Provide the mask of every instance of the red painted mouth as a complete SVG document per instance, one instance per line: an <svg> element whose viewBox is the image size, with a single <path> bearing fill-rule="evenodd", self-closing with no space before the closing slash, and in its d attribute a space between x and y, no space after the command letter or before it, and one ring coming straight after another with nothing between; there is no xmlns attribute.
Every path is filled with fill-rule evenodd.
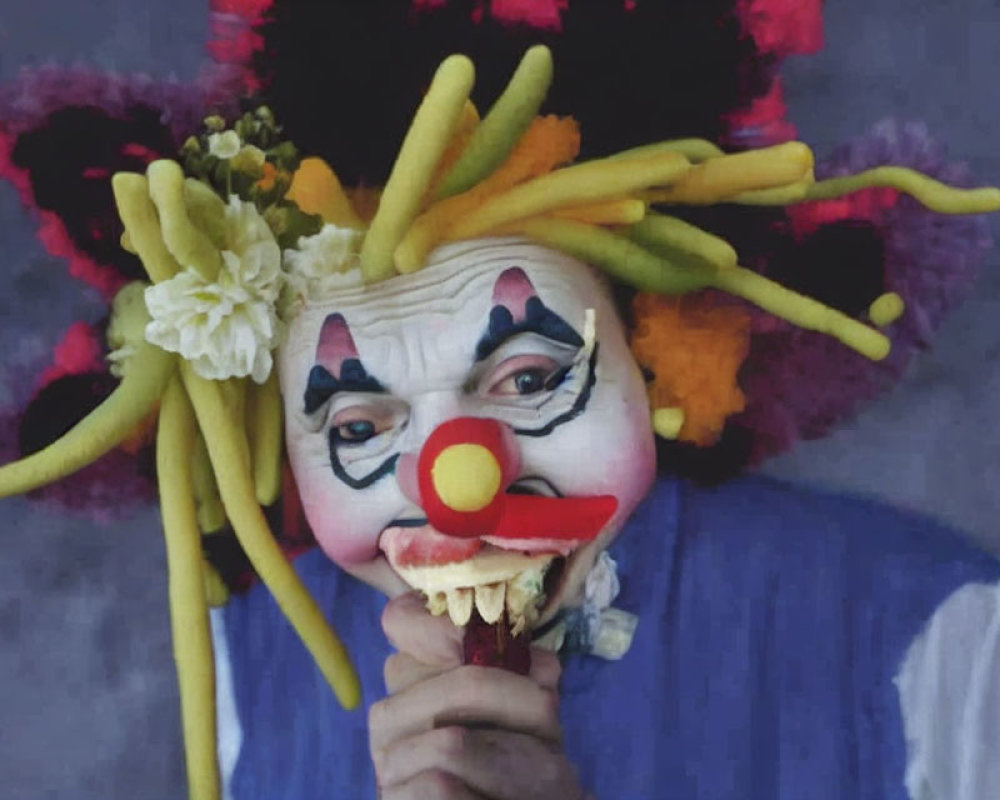
<svg viewBox="0 0 1000 800"><path fill-rule="evenodd" d="M478 539L453 537L439 532L430 525L426 524L421 526L389 526L382 534L380 546L392 565L402 567L433 566L464 561L474 556L483 547L483 542Z"/></svg>

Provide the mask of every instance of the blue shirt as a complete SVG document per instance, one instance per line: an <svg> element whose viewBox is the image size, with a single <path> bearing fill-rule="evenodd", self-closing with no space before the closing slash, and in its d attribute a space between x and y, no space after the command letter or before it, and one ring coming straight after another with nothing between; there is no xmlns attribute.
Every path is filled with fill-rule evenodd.
<svg viewBox="0 0 1000 800"><path fill-rule="evenodd" d="M602 800L657 798L905 799L906 746L895 678L908 647L944 600L962 585L1000 580L1000 563L931 521L865 501L798 490L767 479L747 477L708 491L663 479L640 506L610 550L619 565L622 591L615 605L640 616L633 645L619 662L579 654L566 657L560 691L566 750L586 786ZM230 602L224 615L243 745L230 786L235 799L375 798L366 727L367 708L383 696L382 665L390 650L378 623L384 600L378 593L343 573L316 550L297 559L297 569L347 645L362 680L363 708L345 713L265 590L259 586Z"/></svg>

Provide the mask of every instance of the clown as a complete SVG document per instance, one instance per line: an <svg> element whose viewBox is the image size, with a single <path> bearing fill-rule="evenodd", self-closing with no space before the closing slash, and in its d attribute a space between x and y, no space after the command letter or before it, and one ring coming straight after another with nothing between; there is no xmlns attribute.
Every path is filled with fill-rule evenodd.
<svg viewBox="0 0 1000 800"><path fill-rule="evenodd" d="M875 359L885 358L889 339L874 327L740 267L729 244L650 204L786 204L886 183L952 213L996 209L996 190L957 191L905 170L816 183L809 151L797 143L729 157L704 140L671 141L574 166L573 127L534 116L551 73L545 49L530 50L504 96L481 122L467 101L472 69L464 58L447 59L431 86L372 214L321 164L295 163L290 187L274 176L291 169L218 120L187 151L188 160L249 164L264 195L278 185L279 201L217 196L198 170L163 161L114 181L128 249L140 256L154 285L119 294L112 337L124 378L112 401L58 446L0 472L4 492L25 490L79 467L160 402L160 486L172 568L186 584L174 607L179 659L193 793L210 798L218 786L204 664L211 664L198 532L216 527L220 501L247 555L346 706L365 701L369 720L338 710L301 648L262 589L231 601L215 641L222 667L223 782L235 796L370 796L374 776L385 798L433 790L444 796L648 796L673 782L681 795L725 796L749 785L796 794L820 773L831 795L903 791L904 739L932 749L917 712L899 720L892 679L910 702L928 661L914 644L910 672L896 676L895 660L945 598L960 597L934 624L947 629L983 597L966 586L996 578L996 565L961 550L940 553L944 566L918 589L905 580L916 547L889 514L820 497L796 502L772 486L748 483L707 495L653 477L653 433L697 441L717 436L739 393L723 385L709 414L654 357L647 376L636 365L605 272L645 292L681 296L712 290L678 310L732 342L731 384L746 344L743 313L719 296L725 291ZM302 557L296 574L278 552L260 512L281 486L274 349L284 324L290 326L279 356L288 455L306 514L323 552ZM509 627L495 633L603 658L570 660L561 683L556 660L538 649L525 676L461 665L458 630L505 616ZM879 646L859 653L856 679L837 687L780 655L792 647L826 657L874 639ZM910 587L896 601L867 584L863 570L873 565ZM888 553L840 539L853 526L885 529ZM898 297L887 291L868 310L876 325L889 325L902 311ZM790 548L785 535L817 523L832 519L830 535ZM853 743L866 737L879 762L859 764ZM609 546L630 580L615 608L618 581ZM360 684L325 616L351 646ZM242 131L269 129L263 109ZM907 777L912 795L926 776L915 768ZM692 761L709 768L697 778L684 769ZM189 468L209 461L214 479ZM397 653L377 633L379 616ZM869 628L871 607L885 614ZM376 683L383 668L390 697Z"/></svg>
<svg viewBox="0 0 1000 800"><path fill-rule="evenodd" d="M631 513L651 483L654 457L649 415L645 410L645 384L627 348L626 338L603 278L567 256L522 241L478 240L438 250L426 269L304 310L296 318L282 358L290 456L308 517L323 549L336 563L387 593L398 594L401 583L434 585L434 577L406 567L424 559L427 565L488 561L501 549L513 554L571 551L566 577L585 573L609 538ZM426 524L427 511L418 486L418 456L429 436L441 425L460 416L499 421L513 451L506 492L565 498L610 495L618 504L613 516L590 534L602 534L586 552L575 547L580 538L557 542L542 529L540 539L491 537L483 527L484 541L441 535ZM500 581L515 577L496 573Z"/></svg>

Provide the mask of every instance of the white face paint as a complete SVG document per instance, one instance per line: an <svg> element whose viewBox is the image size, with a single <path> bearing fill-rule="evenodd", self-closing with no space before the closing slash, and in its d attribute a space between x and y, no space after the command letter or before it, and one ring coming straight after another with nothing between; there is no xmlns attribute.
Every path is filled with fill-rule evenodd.
<svg viewBox="0 0 1000 800"><path fill-rule="evenodd" d="M415 486L414 461L428 435L442 422L461 416L493 418L513 428L521 458L516 489L566 496L614 495L619 508L597 540L575 552L569 559L560 596L575 590L596 554L609 542L648 489L654 472L654 449L643 379L629 352L622 327L605 286L590 268L563 254L516 240L493 239L462 243L437 250L426 269L306 306L293 322L280 361L289 454L306 514L320 546L338 565L390 594L406 588L380 551L380 538L388 527L424 520ZM593 310L597 330L586 331L587 310Z"/></svg>

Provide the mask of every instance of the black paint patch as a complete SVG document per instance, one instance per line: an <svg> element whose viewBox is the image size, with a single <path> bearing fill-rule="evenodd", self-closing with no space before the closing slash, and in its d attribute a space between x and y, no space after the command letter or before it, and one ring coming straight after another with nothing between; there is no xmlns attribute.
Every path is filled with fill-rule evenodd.
<svg viewBox="0 0 1000 800"><path fill-rule="evenodd" d="M340 379L335 377L324 367L315 364L310 371L304 396L304 409L306 414L312 414L337 392L363 392L384 394L388 391L379 381L368 374L359 359L352 358L343 360Z"/></svg>
<svg viewBox="0 0 1000 800"><path fill-rule="evenodd" d="M583 346L583 341L579 334L564 320L557 314L548 309L536 295L526 301L524 320L515 324L509 309L504 306L498 305L491 308L488 328L476 346L476 361L480 362L487 358L509 339L519 334L529 332L538 334L552 340L578 348Z"/></svg>
<svg viewBox="0 0 1000 800"><path fill-rule="evenodd" d="M399 457L398 453L393 455L384 461L377 469L360 479L356 479L349 475L337 455L337 447L345 444L338 438L337 428L330 429L328 440L331 466L334 475L352 489L364 489L371 485L385 476L394 472L395 465Z"/></svg>

